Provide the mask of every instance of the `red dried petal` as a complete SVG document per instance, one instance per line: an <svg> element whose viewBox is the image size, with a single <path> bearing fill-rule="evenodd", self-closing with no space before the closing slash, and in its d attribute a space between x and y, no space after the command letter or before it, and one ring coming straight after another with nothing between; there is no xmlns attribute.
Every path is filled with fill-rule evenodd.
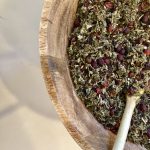
<svg viewBox="0 0 150 150"><path fill-rule="evenodd" d="M150 137L150 126L147 130L147 135L149 139Z"/></svg>
<svg viewBox="0 0 150 150"><path fill-rule="evenodd" d="M98 65L96 60L92 59L91 61L91 65L94 69L98 68Z"/></svg>
<svg viewBox="0 0 150 150"><path fill-rule="evenodd" d="M77 17L74 22L74 28L76 28L80 26L81 21L79 17Z"/></svg>
<svg viewBox="0 0 150 150"><path fill-rule="evenodd" d="M99 94L101 93L101 89L100 88L96 88L95 91L98 95Z"/></svg>
<svg viewBox="0 0 150 150"><path fill-rule="evenodd" d="M143 12L148 8L150 7L150 3L149 2L145 0L146 1L142 1L139 5L138 7L138 11Z"/></svg>
<svg viewBox="0 0 150 150"><path fill-rule="evenodd" d="M130 28L129 27L125 27L123 31L124 34L126 34L130 33Z"/></svg>
<svg viewBox="0 0 150 150"><path fill-rule="evenodd" d="M134 77L135 74L133 74L135 73L130 71L128 74L129 79L130 78Z"/></svg>
<svg viewBox="0 0 150 150"><path fill-rule="evenodd" d="M107 30L110 34L111 33L114 31L113 25L112 27L112 24L108 24Z"/></svg>
<svg viewBox="0 0 150 150"><path fill-rule="evenodd" d="M105 64L109 65L110 64L110 60L111 59L107 58L102 59L104 60Z"/></svg>
<svg viewBox="0 0 150 150"><path fill-rule="evenodd" d="M150 23L150 12L149 11L145 13L141 19L142 22L149 25Z"/></svg>
<svg viewBox="0 0 150 150"><path fill-rule="evenodd" d="M124 60L124 56L120 54L119 55L118 53L117 58L119 61L123 61Z"/></svg>
<svg viewBox="0 0 150 150"><path fill-rule="evenodd" d="M129 22L128 25L129 28L133 28L134 26L134 22L132 21L133 22Z"/></svg>
<svg viewBox="0 0 150 150"><path fill-rule="evenodd" d="M138 105L138 110L142 112L143 112L147 111L147 107L143 102Z"/></svg>
<svg viewBox="0 0 150 150"><path fill-rule="evenodd" d="M150 55L150 49L146 49L145 51L144 49L144 54L148 56Z"/></svg>
<svg viewBox="0 0 150 150"><path fill-rule="evenodd" d="M105 0L104 5L106 8L106 9L110 10L114 8L114 4L110 1L106 1Z"/></svg>
<svg viewBox="0 0 150 150"><path fill-rule="evenodd" d="M99 58L98 60L97 58L97 63L99 66L103 66L105 63L104 59L103 58Z"/></svg>

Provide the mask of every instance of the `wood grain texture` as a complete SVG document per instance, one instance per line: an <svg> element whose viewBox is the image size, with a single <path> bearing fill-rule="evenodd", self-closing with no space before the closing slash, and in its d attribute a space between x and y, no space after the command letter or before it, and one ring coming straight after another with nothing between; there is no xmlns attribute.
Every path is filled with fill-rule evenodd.
<svg viewBox="0 0 150 150"><path fill-rule="evenodd" d="M111 150L115 139L115 135L108 131L104 129L102 125L97 122L96 120L91 114L85 107L77 96L73 87L68 68L66 53L66 50L68 38L74 20L78 2L78 0L45 0L43 9L42 14L40 26L40 35L39 39L40 45L40 50L41 64L45 81L49 95L63 123L76 142L80 145L82 149L87 150ZM127 142L124 150L144 150L144 148L134 144Z"/></svg>

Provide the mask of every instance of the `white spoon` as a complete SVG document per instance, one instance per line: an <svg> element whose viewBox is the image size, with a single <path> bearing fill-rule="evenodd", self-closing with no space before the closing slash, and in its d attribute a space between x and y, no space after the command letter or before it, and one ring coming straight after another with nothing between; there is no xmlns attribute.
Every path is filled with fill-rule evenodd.
<svg viewBox="0 0 150 150"><path fill-rule="evenodd" d="M125 109L121 122L117 135L113 148L113 150L122 150L124 149L125 141L126 143L127 136L129 129L131 121L132 116L136 105L140 100L140 97L143 95L144 91L143 89L140 89L139 92L132 96L127 96L127 100Z"/></svg>

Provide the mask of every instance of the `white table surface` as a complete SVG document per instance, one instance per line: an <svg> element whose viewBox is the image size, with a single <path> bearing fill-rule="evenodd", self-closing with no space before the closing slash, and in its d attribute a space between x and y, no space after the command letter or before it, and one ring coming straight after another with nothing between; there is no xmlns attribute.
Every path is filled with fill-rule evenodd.
<svg viewBox="0 0 150 150"><path fill-rule="evenodd" d="M39 60L38 39L38 35L40 16L42 8L42 0L0 0L0 150L78 150L80 149L68 133L60 121L52 105L48 96L42 76Z"/></svg>

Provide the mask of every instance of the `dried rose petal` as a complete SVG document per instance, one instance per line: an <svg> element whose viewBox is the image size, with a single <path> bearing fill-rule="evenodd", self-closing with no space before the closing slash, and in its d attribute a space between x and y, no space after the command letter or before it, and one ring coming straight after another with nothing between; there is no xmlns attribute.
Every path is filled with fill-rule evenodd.
<svg viewBox="0 0 150 150"><path fill-rule="evenodd" d="M103 58L99 58L98 60L97 58L97 63L99 66L103 66L105 63L104 59Z"/></svg>
<svg viewBox="0 0 150 150"><path fill-rule="evenodd" d="M96 61L93 59L92 58L91 65L94 69L98 68L98 66L97 61Z"/></svg>
<svg viewBox="0 0 150 150"><path fill-rule="evenodd" d="M98 95L99 94L101 93L101 89L100 88L96 88L95 91Z"/></svg>
<svg viewBox="0 0 150 150"><path fill-rule="evenodd" d="M112 24L108 24L107 30L110 34L111 33L115 30L114 29Z"/></svg>
<svg viewBox="0 0 150 150"><path fill-rule="evenodd" d="M74 22L74 28L76 28L80 26L81 22L80 18L78 17L77 17Z"/></svg>
<svg viewBox="0 0 150 150"><path fill-rule="evenodd" d="M101 98L104 100L106 97L106 95L105 94L101 94Z"/></svg>
<svg viewBox="0 0 150 150"><path fill-rule="evenodd" d="M126 51L125 50L123 47L122 49L119 53L123 55L124 55Z"/></svg>
<svg viewBox="0 0 150 150"><path fill-rule="evenodd" d="M138 106L138 110L142 112L143 112L147 111L147 107L142 101Z"/></svg>
<svg viewBox="0 0 150 150"><path fill-rule="evenodd" d="M96 31L98 32L93 32L93 35L97 38L95 39L100 40L100 35L101 35L100 31Z"/></svg>
<svg viewBox="0 0 150 150"><path fill-rule="evenodd" d="M110 64L110 59L106 57L103 58L103 59L106 65L107 63L107 65Z"/></svg>
<svg viewBox="0 0 150 150"><path fill-rule="evenodd" d="M107 81L105 81L102 85L106 88L109 86L109 82Z"/></svg>
<svg viewBox="0 0 150 150"><path fill-rule="evenodd" d="M149 139L150 137L150 126L147 130L147 135Z"/></svg>
<svg viewBox="0 0 150 150"><path fill-rule="evenodd" d="M106 8L106 9L110 10L114 8L114 4L110 1L106 1L105 0L104 5Z"/></svg>
<svg viewBox="0 0 150 150"><path fill-rule="evenodd" d="M87 7L88 7L90 3L89 4L89 0L85 0L87 1L84 1L84 6Z"/></svg>
<svg viewBox="0 0 150 150"><path fill-rule="evenodd" d="M124 34L126 34L130 33L130 28L129 27L125 27L123 31Z"/></svg>
<svg viewBox="0 0 150 150"><path fill-rule="evenodd" d="M143 43L143 38L139 38L134 41L136 42L134 43L139 44Z"/></svg>
<svg viewBox="0 0 150 150"><path fill-rule="evenodd" d="M145 68L143 69L150 70L150 62L146 62L145 64Z"/></svg>
<svg viewBox="0 0 150 150"><path fill-rule="evenodd" d="M118 30L121 34L123 31L123 27L118 28Z"/></svg>
<svg viewBox="0 0 150 150"><path fill-rule="evenodd" d="M110 107L109 111L111 112L109 112L110 116L114 116L116 110L115 107Z"/></svg>
<svg viewBox="0 0 150 150"><path fill-rule="evenodd" d="M116 53L117 51L119 53L122 49L123 48L122 44L119 44L116 49Z"/></svg>
<svg viewBox="0 0 150 150"><path fill-rule="evenodd" d="M148 8L150 7L150 3L149 2L145 0L146 1L142 1L139 5L138 7L138 11L143 12Z"/></svg>
<svg viewBox="0 0 150 150"><path fill-rule="evenodd" d="M132 21L133 22L129 22L128 25L129 28L133 28L134 26L134 22Z"/></svg>
<svg viewBox="0 0 150 150"><path fill-rule="evenodd" d="M130 71L128 74L129 79L130 78L134 77L135 74L133 74L135 73Z"/></svg>
<svg viewBox="0 0 150 150"><path fill-rule="evenodd" d="M135 87L131 86L132 87L129 87L127 91L128 95L132 95L136 93L137 89Z"/></svg>
<svg viewBox="0 0 150 150"><path fill-rule="evenodd" d="M104 89L108 87L109 85L108 84L104 82L100 87L102 89Z"/></svg>
<svg viewBox="0 0 150 150"><path fill-rule="evenodd" d="M71 42L76 42L77 41L77 37L73 37L71 40Z"/></svg>
<svg viewBox="0 0 150 150"><path fill-rule="evenodd" d="M124 56L120 54L119 55L118 53L117 58L119 61L123 61L124 60Z"/></svg>
<svg viewBox="0 0 150 150"><path fill-rule="evenodd" d="M141 19L142 22L148 25L150 24L150 12L149 11L145 13Z"/></svg>
<svg viewBox="0 0 150 150"><path fill-rule="evenodd" d="M119 80L115 80L115 84L118 85L120 85L121 81Z"/></svg>
<svg viewBox="0 0 150 150"><path fill-rule="evenodd" d="M150 49L146 49L145 51L144 49L144 54L148 56L150 55Z"/></svg>

